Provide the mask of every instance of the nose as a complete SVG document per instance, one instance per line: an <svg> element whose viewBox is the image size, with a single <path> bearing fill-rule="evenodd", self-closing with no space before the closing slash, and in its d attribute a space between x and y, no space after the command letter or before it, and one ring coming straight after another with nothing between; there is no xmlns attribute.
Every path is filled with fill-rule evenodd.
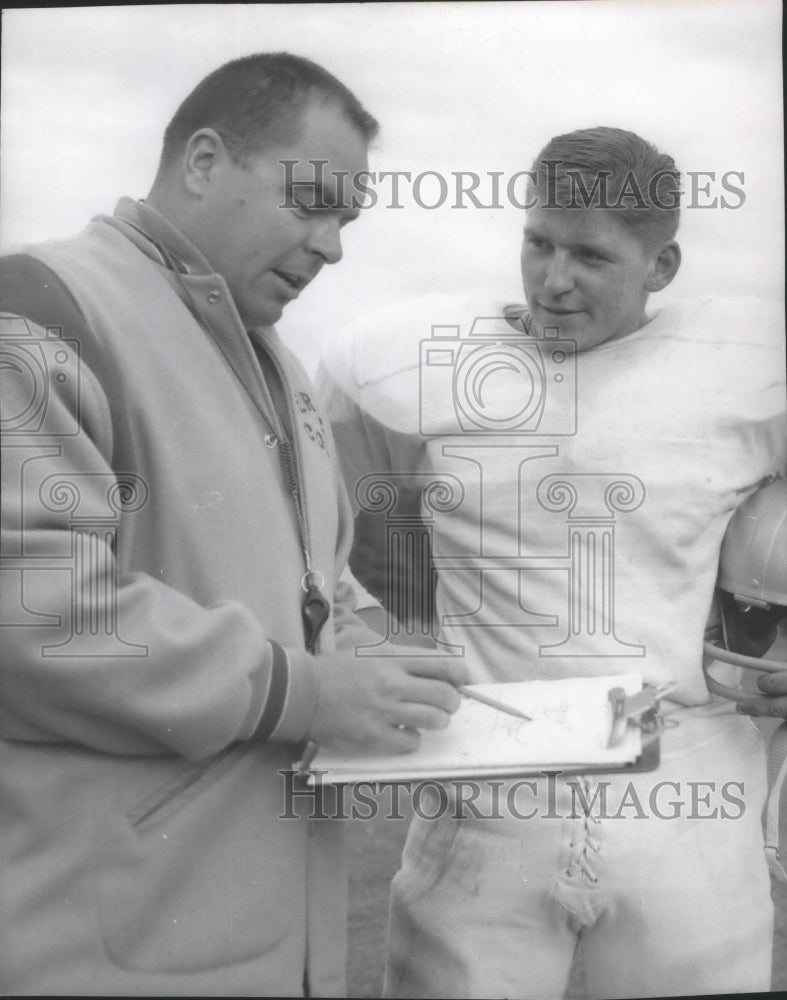
<svg viewBox="0 0 787 1000"><path fill-rule="evenodd" d="M571 264L568 254L558 250L553 255L549 264L544 284L546 289L556 296L571 290L574 280Z"/></svg>
<svg viewBox="0 0 787 1000"><path fill-rule="evenodd" d="M321 256L326 263L331 264L339 262L343 254L341 242L339 219L327 217L316 222L306 242L307 249Z"/></svg>

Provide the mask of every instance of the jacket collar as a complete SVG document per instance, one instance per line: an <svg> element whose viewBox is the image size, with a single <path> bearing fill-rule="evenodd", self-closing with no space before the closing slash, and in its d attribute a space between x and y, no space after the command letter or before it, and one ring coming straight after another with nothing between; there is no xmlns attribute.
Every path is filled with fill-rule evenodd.
<svg viewBox="0 0 787 1000"><path fill-rule="evenodd" d="M132 226L136 235L128 234L135 244L148 256L167 267L169 263L162 251L162 247L183 274L210 275L215 272L203 254L184 234L156 209L143 201L136 201L125 196L119 200L115 209L114 216Z"/></svg>
<svg viewBox="0 0 787 1000"><path fill-rule="evenodd" d="M286 350L282 349L275 327L262 327L246 330L238 313L224 278L215 272L199 249L179 230L159 212L148 204L125 197L118 202L113 217L99 217L121 231L146 257L165 269L168 281L175 292L217 342L237 377L270 426L279 427L279 412L271 397L268 385L260 367L260 360L253 346L255 341L279 362L280 368L289 371L290 365Z"/></svg>

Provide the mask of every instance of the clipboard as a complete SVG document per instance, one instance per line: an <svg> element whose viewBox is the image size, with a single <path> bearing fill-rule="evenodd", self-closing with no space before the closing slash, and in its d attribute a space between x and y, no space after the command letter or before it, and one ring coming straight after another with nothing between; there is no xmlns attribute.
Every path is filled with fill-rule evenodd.
<svg viewBox="0 0 787 1000"><path fill-rule="evenodd" d="M657 702L667 688L644 685L638 674L477 685L479 691L527 712L532 718L527 723L473 701L465 699L446 730L421 732L421 744L412 754L340 754L323 749L296 766L309 785L400 784L426 780L505 778L548 774L633 773L656 769L660 761L660 721Z"/></svg>

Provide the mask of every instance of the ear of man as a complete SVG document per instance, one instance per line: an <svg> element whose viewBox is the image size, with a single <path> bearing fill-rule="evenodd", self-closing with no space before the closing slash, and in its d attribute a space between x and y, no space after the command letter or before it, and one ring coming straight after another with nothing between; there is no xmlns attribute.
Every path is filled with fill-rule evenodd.
<svg viewBox="0 0 787 1000"><path fill-rule="evenodd" d="M654 253L651 260L650 270L645 287L648 292L657 292L667 287L675 277L680 267L681 261L681 252L678 243L674 240L666 240Z"/></svg>
<svg viewBox="0 0 787 1000"><path fill-rule="evenodd" d="M216 131L210 128L203 128L193 134L185 145L180 162L181 175L184 187L194 197L203 198L213 182L217 172L233 161L223 141Z"/></svg>

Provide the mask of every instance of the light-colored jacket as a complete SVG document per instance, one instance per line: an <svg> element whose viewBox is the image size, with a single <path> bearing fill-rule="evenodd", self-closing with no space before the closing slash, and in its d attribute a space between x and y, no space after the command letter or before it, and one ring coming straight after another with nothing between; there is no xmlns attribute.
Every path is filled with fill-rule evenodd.
<svg viewBox="0 0 787 1000"><path fill-rule="evenodd" d="M336 478L332 439L305 375L271 329L245 333L225 283L187 240L153 209L124 198L112 218L97 218L74 240L37 246L9 259L1 306L5 413L0 694L0 992L18 993L294 995L302 992L305 972L313 995L337 995L344 990L345 883L340 823L308 820L309 799L286 800L284 779L316 705L315 659L305 652L301 613L306 549L323 592L336 601L319 647L351 646L366 632L352 613L349 588L335 584L350 542L350 510ZM277 374L295 447L291 474L280 460L285 428L277 416L254 344Z"/></svg>

